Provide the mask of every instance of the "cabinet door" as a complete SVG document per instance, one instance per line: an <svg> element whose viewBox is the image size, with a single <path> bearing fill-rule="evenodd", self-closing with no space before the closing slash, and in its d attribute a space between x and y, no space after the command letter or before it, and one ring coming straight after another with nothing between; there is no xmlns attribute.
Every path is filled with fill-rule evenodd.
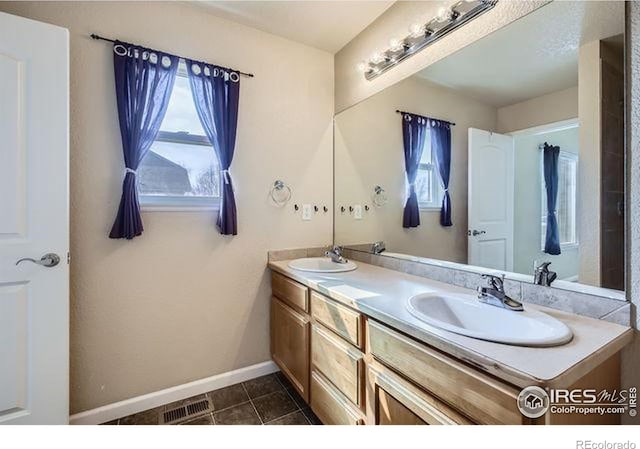
<svg viewBox="0 0 640 449"><path fill-rule="evenodd" d="M404 379L379 363L372 361L367 364L367 396L366 400L367 414L367 423L371 425L410 425L467 424L473 423L457 411Z"/></svg>
<svg viewBox="0 0 640 449"><path fill-rule="evenodd" d="M309 402L309 363L310 321L308 317L299 313L272 296L271 311L271 352L272 358L306 402Z"/></svg>

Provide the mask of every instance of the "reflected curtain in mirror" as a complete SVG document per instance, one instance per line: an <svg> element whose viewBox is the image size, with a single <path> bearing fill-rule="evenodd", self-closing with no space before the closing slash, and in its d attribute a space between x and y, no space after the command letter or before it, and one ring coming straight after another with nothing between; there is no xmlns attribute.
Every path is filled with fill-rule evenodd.
<svg viewBox="0 0 640 449"><path fill-rule="evenodd" d="M406 228L418 227L420 225L419 206L416 191L416 180L425 140L427 129L427 118L413 114L403 113L402 118L403 139L404 149L405 167L408 186L408 196L403 213L403 227Z"/></svg>
<svg viewBox="0 0 640 449"><path fill-rule="evenodd" d="M554 146L550 145L545 142L543 149L543 165L547 205L547 222L544 252L553 255L560 255L561 253L559 238L559 233L556 213L558 190L558 163L560 150L559 146Z"/></svg>
<svg viewBox="0 0 640 449"><path fill-rule="evenodd" d="M440 215L440 222L441 226L446 227L452 226L451 213L451 199L448 190L449 186L451 159L451 127L450 123L438 120L431 119L430 122L431 143L435 156L438 172L443 188L444 193Z"/></svg>
<svg viewBox="0 0 640 449"><path fill-rule="evenodd" d="M136 170L156 138L165 115L173 87L178 66L178 58L168 54L138 46L116 41L113 46L115 82L119 122L126 173L123 181L122 194L117 215L109 236L114 239L122 238L131 239L142 234L143 229L136 183Z"/></svg>
<svg viewBox="0 0 640 449"><path fill-rule="evenodd" d="M216 225L222 235L237 235L237 213L233 186L229 170L233 159L236 137L238 114L240 79L240 72L191 60L186 60L189 79L196 109L203 128L215 151L220 163L222 175L221 203Z"/></svg>

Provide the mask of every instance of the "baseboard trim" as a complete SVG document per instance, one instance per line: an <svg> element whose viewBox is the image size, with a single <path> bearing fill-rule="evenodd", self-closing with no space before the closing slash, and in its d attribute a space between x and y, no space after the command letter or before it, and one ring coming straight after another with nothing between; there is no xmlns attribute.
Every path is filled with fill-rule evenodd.
<svg viewBox="0 0 640 449"><path fill-rule="evenodd" d="M73 425L94 425L106 422L176 401L252 379L256 377L273 373L280 370L272 360L261 363L205 378L114 403L71 415L69 422Z"/></svg>

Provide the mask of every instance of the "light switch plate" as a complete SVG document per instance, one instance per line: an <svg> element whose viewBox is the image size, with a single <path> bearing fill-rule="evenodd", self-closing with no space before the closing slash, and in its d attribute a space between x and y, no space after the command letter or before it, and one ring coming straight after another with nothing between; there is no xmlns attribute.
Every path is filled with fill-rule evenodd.
<svg viewBox="0 0 640 449"><path fill-rule="evenodd" d="M358 204L354 206L354 218L357 220L362 220L363 216L362 213L362 209L363 211L362 205Z"/></svg>
<svg viewBox="0 0 640 449"><path fill-rule="evenodd" d="M312 216L312 206L309 204L303 204L302 207L302 220L307 221L311 220Z"/></svg>

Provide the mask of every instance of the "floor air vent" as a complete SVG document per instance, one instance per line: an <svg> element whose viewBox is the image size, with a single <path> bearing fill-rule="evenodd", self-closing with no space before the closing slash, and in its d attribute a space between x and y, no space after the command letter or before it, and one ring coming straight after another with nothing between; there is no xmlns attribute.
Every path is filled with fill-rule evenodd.
<svg viewBox="0 0 640 449"><path fill-rule="evenodd" d="M173 424L211 412L212 408L210 401L207 399L202 399L173 408L162 413L162 424Z"/></svg>

